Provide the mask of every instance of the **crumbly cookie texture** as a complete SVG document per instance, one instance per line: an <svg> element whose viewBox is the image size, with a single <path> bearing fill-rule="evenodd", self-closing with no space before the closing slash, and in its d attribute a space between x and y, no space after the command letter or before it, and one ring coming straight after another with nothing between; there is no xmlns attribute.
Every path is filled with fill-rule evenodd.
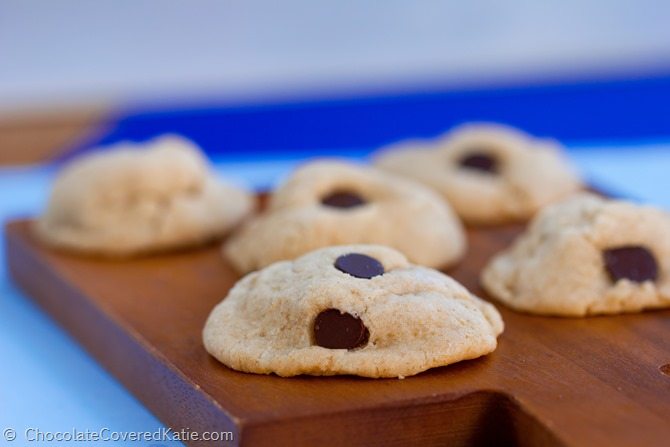
<svg viewBox="0 0 670 447"><path fill-rule="evenodd" d="M465 252L466 241L462 224L450 207L440 196L422 185L367 167L336 161L318 161L307 164L296 170L288 181L275 191L265 212L246 224L228 240L224 247L224 254L238 271L246 272L258 269L280 260L292 259L318 248L334 245L365 243L388 245L403 252L412 262L431 267L446 267L458 261Z"/></svg>
<svg viewBox="0 0 670 447"><path fill-rule="evenodd" d="M525 233L516 240L512 246L494 257L482 272L481 279L483 285L490 294L507 305L517 310L544 315L577 316L631 312L670 306L670 215L658 209L615 200L606 200L594 195L583 193L563 202L549 206L538 214Z"/></svg>
<svg viewBox="0 0 670 447"><path fill-rule="evenodd" d="M563 198L581 188L581 183L578 176L564 157L559 145L553 141L534 138L515 129L496 124L469 124L457 128L435 141L414 141L402 142L382 150L375 158L375 164L382 169L411 178L431 187L446 198L465 222L471 224L498 224L529 219L544 205Z"/></svg>
<svg viewBox="0 0 670 447"><path fill-rule="evenodd" d="M57 177L46 210L36 223L36 231L40 238L49 244L68 250L108 256L125 256L197 245L222 236L254 209L254 197L246 191L221 181L210 172L205 158L193 143L178 136L163 136L142 145L123 143L78 159L64 169Z"/></svg>
<svg viewBox="0 0 670 447"><path fill-rule="evenodd" d="M494 306L474 296L452 278L435 270L410 264L402 254L387 247L373 245L332 246L317 250L292 261L281 261L242 278L210 314L203 331L204 344L208 352L229 367L240 371L264 374L274 373L281 376L350 374L374 378L410 376L432 368L482 356L493 351L503 327L502 319ZM350 259L363 259L364 266Z"/></svg>

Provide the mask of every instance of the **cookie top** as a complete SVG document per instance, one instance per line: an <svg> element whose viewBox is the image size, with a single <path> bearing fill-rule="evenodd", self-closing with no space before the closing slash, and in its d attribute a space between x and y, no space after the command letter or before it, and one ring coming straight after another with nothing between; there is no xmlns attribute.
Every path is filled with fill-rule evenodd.
<svg viewBox="0 0 670 447"><path fill-rule="evenodd" d="M532 221L527 231L516 240L511 247L495 256L484 269L481 278L485 289L492 295L512 308L538 314L572 316L634 312L644 309L670 306L670 215L657 209L616 200L606 200L591 194L583 193L563 202L547 207Z"/></svg>
<svg viewBox="0 0 670 447"><path fill-rule="evenodd" d="M37 234L46 242L65 249L111 256L125 256L198 244L222 236L253 209L254 199L248 192L219 180L210 172L205 158L194 144L178 136L164 136L143 144L121 143L100 152L96 152L71 162L56 178L46 210L36 223Z"/></svg>
<svg viewBox="0 0 670 447"><path fill-rule="evenodd" d="M372 168L336 161L318 161L307 164L296 170L288 180L273 193L266 211L245 225L229 239L224 248L224 253L238 271L246 272L261 268L279 260L291 259L318 248L334 245L371 243L391 246L403 252L412 262L433 267L443 267L454 263L464 254L466 243L462 225L449 206L435 193L421 185L382 172Z"/></svg>
<svg viewBox="0 0 670 447"><path fill-rule="evenodd" d="M402 254L390 248L372 245L352 245L319 249L292 261L279 262L243 277L209 315L202 337L207 351L227 366L240 371L284 376L353 374L373 378L411 376L427 369L481 356L493 351L504 326L500 315L492 305L474 296L453 279L435 270L410 264Z"/></svg>
<svg viewBox="0 0 670 447"><path fill-rule="evenodd" d="M528 219L544 205L573 193L581 187L580 180L562 154L559 145L553 141L536 139L515 129L495 124L469 124L457 128L434 141L412 141L399 143L381 151L375 158L375 164L382 169L420 181L442 194L466 223L475 224L497 224Z"/></svg>

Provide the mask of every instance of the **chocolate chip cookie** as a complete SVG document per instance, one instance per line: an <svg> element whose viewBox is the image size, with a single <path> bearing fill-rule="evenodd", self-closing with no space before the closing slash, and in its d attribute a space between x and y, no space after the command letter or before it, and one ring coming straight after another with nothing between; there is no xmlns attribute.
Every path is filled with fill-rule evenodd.
<svg viewBox="0 0 670 447"><path fill-rule="evenodd" d="M463 228L456 215L440 196L422 185L367 167L335 161L317 161L305 165L294 172L290 179L273 193L266 211L246 224L230 238L224 247L224 254L238 271L246 272L261 268L279 260L291 259L318 248L334 245L365 243L388 245L401 251L414 263L434 267L444 267L456 263L464 253L466 245Z"/></svg>
<svg viewBox="0 0 670 447"><path fill-rule="evenodd" d="M205 158L194 144L178 136L165 136L143 144L122 143L76 160L64 169L56 179L46 211L37 221L36 230L40 238L48 244L67 250L110 256L127 256L196 245L222 236L251 212L254 206L254 198L250 193L219 180L210 172Z"/></svg>
<svg viewBox="0 0 670 447"><path fill-rule="evenodd" d="M528 219L544 205L565 197L581 188L581 183L577 175L564 157L558 144L552 141L537 139L517 130L500 125L486 124L471 124L459 127L434 141L417 141L403 142L382 150L375 158L375 164L384 170L408 177L431 187L446 198L465 222L471 224L497 224Z"/></svg>
<svg viewBox="0 0 670 447"><path fill-rule="evenodd" d="M489 293L512 308L531 313L552 315L577 316L634 312L650 308L670 307L670 215L660 210L623 201L605 199L589 194L581 194L571 199L548 207L533 220L525 234L519 237L510 248L495 256L482 273L482 283Z"/></svg>
<svg viewBox="0 0 670 447"><path fill-rule="evenodd" d="M496 348L498 335L503 331L503 321L493 306L469 293L465 288L448 276L435 270L410 264L402 254L387 247L371 245L352 245L319 249L292 261L281 261L243 277L211 313L204 328L203 339L207 351L230 368L247 372L285 376L351 374L368 377L405 377L433 368L488 354Z"/></svg>

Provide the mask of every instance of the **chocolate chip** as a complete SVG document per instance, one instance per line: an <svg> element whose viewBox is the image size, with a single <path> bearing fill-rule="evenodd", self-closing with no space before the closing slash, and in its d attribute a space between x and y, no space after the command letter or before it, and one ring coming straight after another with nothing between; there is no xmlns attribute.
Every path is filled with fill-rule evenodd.
<svg viewBox="0 0 670 447"><path fill-rule="evenodd" d="M366 202L361 196L353 192L347 191L336 191L321 199L321 203L327 206L339 208L350 208L360 206L365 204Z"/></svg>
<svg viewBox="0 0 670 447"><path fill-rule="evenodd" d="M314 321L313 331L315 343L319 346L331 349L354 349L363 346L368 342L369 336L369 332L362 320L348 313L344 313L337 309L328 309L318 314Z"/></svg>
<svg viewBox="0 0 670 447"><path fill-rule="evenodd" d="M627 279L634 282L655 281L658 275L658 268L656 260L653 254L646 248L642 246L624 246L603 250L603 258L606 269L611 279L615 282L620 279Z"/></svg>
<svg viewBox="0 0 670 447"><path fill-rule="evenodd" d="M482 152L473 152L460 159L459 163L461 167L491 173L498 173L498 163L496 159L489 154Z"/></svg>
<svg viewBox="0 0 670 447"><path fill-rule="evenodd" d="M370 279L376 276L384 274L384 267L377 259L363 254L355 253L350 253L338 257L333 265L342 272L358 278Z"/></svg>

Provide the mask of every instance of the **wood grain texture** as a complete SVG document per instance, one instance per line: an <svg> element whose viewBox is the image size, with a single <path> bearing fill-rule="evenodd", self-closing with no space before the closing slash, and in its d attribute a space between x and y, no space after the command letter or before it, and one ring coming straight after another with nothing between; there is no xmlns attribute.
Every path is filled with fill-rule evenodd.
<svg viewBox="0 0 670 447"><path fill-rule="evenodd" d="M201 331L209 311L224 297L237 277L221 257L217 245L179 253L125 261L108 261L68 255L47 249L32 237L28 221L17 221L6 226L8 261L13 279L166 424L177 429L233 431L236 444L246 446L337 446L476 445L564 446L664 446L670 444L670 377L662 372L670 360L670 311L581 319L565 319L518 314L498 305L507 326L497 350L486 357L432 370L403 380L391 379L376 380L353 377L306 377L286 378L239 373L224 367L208 355L201 344ZM521 230L521 226L468 230L470 249L466 262L447 272L483 297L477 281L478 272L489 257L504 246Z"/></svg>

